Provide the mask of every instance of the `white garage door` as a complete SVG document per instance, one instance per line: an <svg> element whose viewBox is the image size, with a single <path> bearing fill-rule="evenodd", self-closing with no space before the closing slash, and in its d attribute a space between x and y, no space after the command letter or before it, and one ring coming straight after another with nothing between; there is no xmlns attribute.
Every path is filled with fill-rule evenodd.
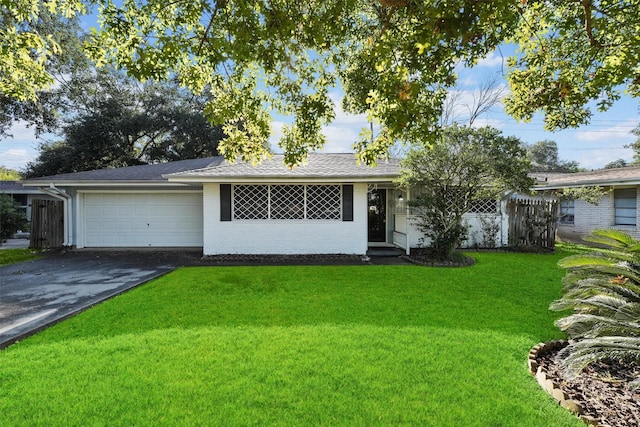
<svg viewBox="0 0 640 427"><path fill-rule="evenodd" d="M203 243L203 231L202 194L198 193L181 194L177 193L128 193L124 194L106 193L86 193L84 197L83 217L84 247L201 247Z"/></svg>

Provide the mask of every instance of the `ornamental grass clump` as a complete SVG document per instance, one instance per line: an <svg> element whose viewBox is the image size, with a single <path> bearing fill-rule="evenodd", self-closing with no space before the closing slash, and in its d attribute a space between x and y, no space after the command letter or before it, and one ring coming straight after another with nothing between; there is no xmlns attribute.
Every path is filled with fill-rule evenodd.
<svg viewBox="0 0 640 427"><path fill-rule="evenodd" d="M570 256L559 262L560 267L569 270L563 280L564 288L564 296L551 304L551 309L557 311L573 309L573 314L560 319L555 323L569 338L569 345L561 351L564 367L570 376L575 376L592 363L601 361L640 365L640 242L619 230L595 230L585 240L606 247L607 250ZM634 386L640 386L640 377L633 381Z"/></svg>

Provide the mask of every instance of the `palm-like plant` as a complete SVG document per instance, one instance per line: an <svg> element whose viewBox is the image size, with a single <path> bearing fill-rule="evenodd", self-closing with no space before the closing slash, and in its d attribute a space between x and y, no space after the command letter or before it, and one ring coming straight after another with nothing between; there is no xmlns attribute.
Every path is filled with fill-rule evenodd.
<svg viewBox="0 0 640 427"><path fill-rule="evenodd" d="M608 250L571 256L560 261L559 265L569 271L563 280L565 296L551 304L551 309L557 311L573 309L574 313L557 321L557 326L567 334L571 342L562 352L564 366L570 375L576 375L589 364L604 360L640 363L640 242L619 230L595 230L585 240L607 247ZM640 386L640 377L633 383Z"/></svg>

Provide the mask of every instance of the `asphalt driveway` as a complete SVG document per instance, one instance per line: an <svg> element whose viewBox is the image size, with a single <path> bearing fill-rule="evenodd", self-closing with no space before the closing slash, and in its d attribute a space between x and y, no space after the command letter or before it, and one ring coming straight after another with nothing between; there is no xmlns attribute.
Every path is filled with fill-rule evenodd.
<svg viewBox="0 0 640 427"><path fill-rule="evenodd" d="M197 263L201 254L192 253L152 252L63 252L46 255L44 258L6 266L0 266L0 349L98 303L168 272L182 265Z"/></svg>

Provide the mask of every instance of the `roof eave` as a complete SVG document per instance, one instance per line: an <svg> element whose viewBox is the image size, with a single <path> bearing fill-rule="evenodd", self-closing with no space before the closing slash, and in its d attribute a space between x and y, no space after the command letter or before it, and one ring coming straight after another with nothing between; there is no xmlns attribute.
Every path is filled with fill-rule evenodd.
<svg viewBox="0 0 640 427"><path fill-rule="evenodd" d="M168 175L166 177L169 182L196 183L231 183L260 182L279 183L302 182L386 182L395 181L398 177L397 175L381 176L315 176L311 175L307 176L285 177L279 175L265 176L222 176L206 177L180 176L180 177Z"/></svg>
<svg viewBox="0 0 640 427"><path fill-rule="evenodd" d="M132 186L154 186L161 187L181 185L189 185L185 183L175 182L169 182L166 180L76 180L57 180L49 180L27 181L21 183L26 187L39 187L48 186L52 184L59 187L93 187Z"/></svg>
<svg viewBox="0 0 640 427"><path fill-rule="evenodd" d="M628 180L613 180L609 181L597 180L588 180L577 182L571 182L552 184L545 185L539 186L534 187L535 190L555 190L565 188L578 188L588 186L614 187L617 186L629 186L640 185L640 180L636 178Z"/></svg>

